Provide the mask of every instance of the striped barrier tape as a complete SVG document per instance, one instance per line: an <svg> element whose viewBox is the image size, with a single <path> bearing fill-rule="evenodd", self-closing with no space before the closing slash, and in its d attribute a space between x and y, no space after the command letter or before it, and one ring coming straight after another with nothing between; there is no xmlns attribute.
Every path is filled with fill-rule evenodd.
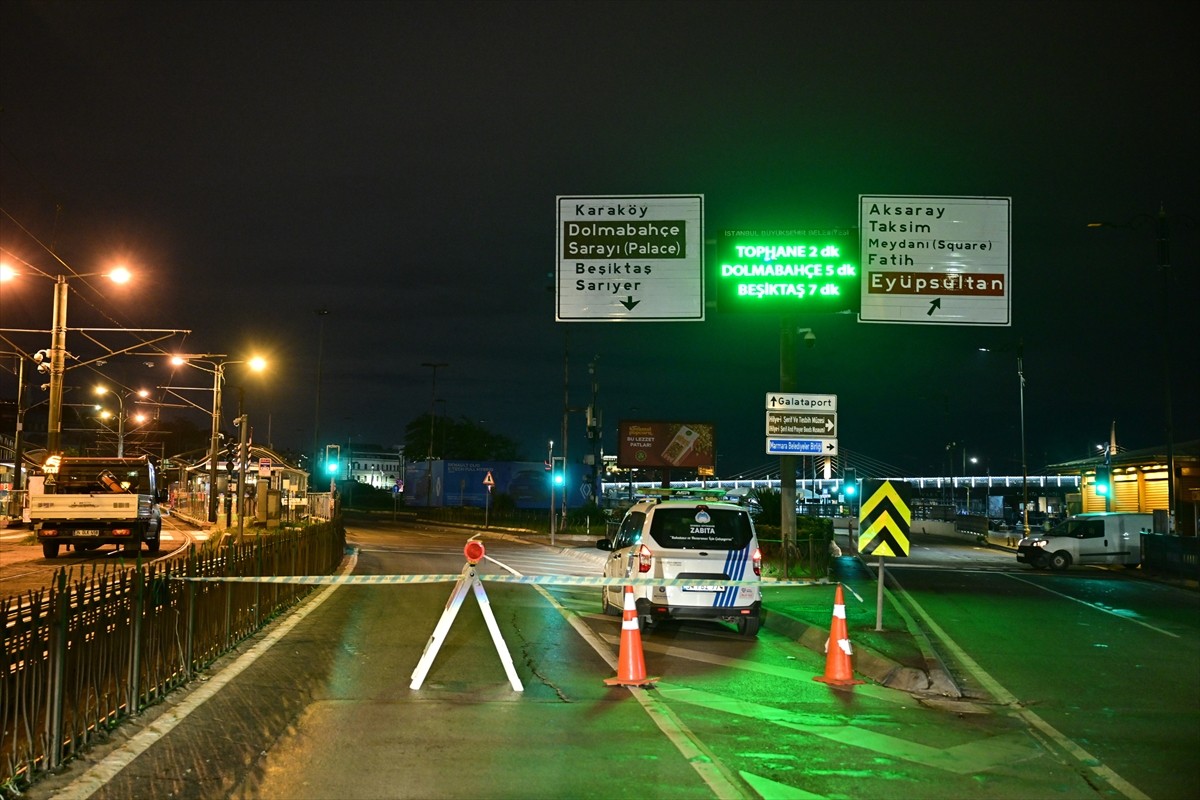
<svg viewBox="0 0 1200 800"><path fill-rule="evenodd" d="M581 586L660 586L677 587L700 586L747 586L770 587L826 585L834 583L827 579L797 580L745 580L689 578L685 579L672 579L639 577L615 578L587 576L489 574L475 573L480 580L502 583L536 585ZM219 582L320 585L371 585L418 584L455 582L463 577L463 573L448 574L362 575L270 576L171 576L173 580L204 582Z"/></svg>

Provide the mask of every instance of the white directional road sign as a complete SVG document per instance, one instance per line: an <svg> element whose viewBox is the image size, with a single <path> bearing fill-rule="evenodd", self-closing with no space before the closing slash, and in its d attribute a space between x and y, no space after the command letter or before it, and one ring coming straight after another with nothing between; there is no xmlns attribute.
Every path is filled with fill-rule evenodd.
<svg viewBox="0 0 1200 800"><path fill-rule="evenodd" d="M765 408L769 411L794 411L799 412L810 411L833 412L837 410L837 395L825 394L803 394L768 392L766 396L766 403Z"/></svg>
<svg viewBox="0 0 1200 800"><path fill-rule="evenodd" d="M838 440L826 438L800 438L776 436L768 436L766 440L766 454L771 455L796 455L803 456L838 455Z"/></svg>
<svg viewBox="0 0 1200 800"><path fill-rule="evenodd" d="M859 215L861 274L861 322L1008 326L1011 322L1011 197L859 195Z"/></svg>
<svg viewBox="0 0 1200 800"><path fill-rule="evenodd" d="M768 392L766 396L766 452L770 455L788 455L805 456L838 455L837 427L837 394L807 394Z"/></svg>
<svg viewBox="0 0 1200 800"><path fill-rule="evenodd" d="M704 321L704 228L703 195L637 195L629 196L557 196L557 277L556 322L585 321Z"/></svg>

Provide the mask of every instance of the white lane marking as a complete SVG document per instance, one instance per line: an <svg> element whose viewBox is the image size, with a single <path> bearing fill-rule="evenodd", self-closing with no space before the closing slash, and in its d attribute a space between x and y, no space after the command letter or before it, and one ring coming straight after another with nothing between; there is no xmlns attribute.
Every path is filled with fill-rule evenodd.
<svg viewBox="0 0 1200 800"><path fill-rule="evenodd" d="M914 610L922 619L929 629L947 648L951 653L991 694L996 700L1012 709L1018 716L1050 738L1088 769L1130 800L1150 800L1149 796L1142 792L1073 741L1029 709L1023 707L1017 697L1010 692L959 647L919 604L912 595L901 588L899 590Z"/></svg>
<svg viewBox="0 0 1200 800"><path fill-rule="evenodd" d="M124 768L168 733L194 711L258 659L306 617L324 603L339 586L331 585L285 619L271 632L228 666L194 691L176 707L166 712L120 747L113 751L55 796L55 800L85 800L115 777ZM342 572L353 571L357 558L357 552L348 559Z"/></svg>
<svg viewBox="0 0 1200 800"><path fill-rule="evenodd" d="M718 798L728 800L748 798L753 796L729 773L719 758L702 743L673 712L664 701L653 693L636 687L626 687L650 717ZM532 587L548 601L583 639L615 672L618 668L617 657L609 646L588 627L579 616L562 606L545 587L536 584ZM520 576L520 572L486 554L485 559L516 576Z"/></svg>
<svg viewBox="0 0 1200 800"><path fill-rule="evenodd" d="M1016 575L1007 575L1012 579L1022 582L1062 598L1067 599L1088 607L1111 615L1123 620L1135 623L1154 631L1175 638L1181 638L1179 634L1168 631L1124 614L1118 613L1112 609L1062 593Z"/></svg>

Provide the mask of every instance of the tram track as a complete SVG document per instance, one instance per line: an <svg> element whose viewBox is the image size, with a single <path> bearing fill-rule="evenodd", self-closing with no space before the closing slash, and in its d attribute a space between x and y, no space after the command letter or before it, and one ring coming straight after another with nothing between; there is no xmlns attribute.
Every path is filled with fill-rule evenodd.
<svg viewBox="0 0 1200 800"><path fill-rule="evenodd" d="M39 545L31 530L22 538L7 538L0 546L0 598L12 598L49 588L60 571L67 570L68 576L84 574L93 569L98 571L113 566L128 565L141 558L142 563L160 563L183 556L191 544L207 541L208 535L169 515L163 515L161 552L151 554L143 550L136 555L119 548L98 548L91 550L69 550L52 559L44 558Z"/></svg>

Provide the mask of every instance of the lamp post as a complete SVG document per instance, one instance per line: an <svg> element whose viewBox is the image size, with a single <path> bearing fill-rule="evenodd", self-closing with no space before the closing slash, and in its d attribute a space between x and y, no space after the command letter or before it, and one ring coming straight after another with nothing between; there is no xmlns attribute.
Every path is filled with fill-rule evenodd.
<svg viewBox="0 0 1200 800"><path fill-rule="evenodd" d="M117 414L118 430L118 441L117 458L124 458L125 418L125 414L124 399L121 393L113 391L104 386L97 386L94 390L95 394L100 395L110 394L117 399L119 407L119 413ZM149 393L145 390L139 390L136 394L141 397L146 398ZM102 417L109 412L102 411ZM97 410L101 410L101 406L96 406Z"/></svg>
<svg viewBox="0 0 1200 800"><path fill-rule="evenodd" d="M63 376L65 371L68 293L69 287L66 275L54 276L54 290L50 349L37 352L35 356L39 371L49 373L48 421L47 426L47 455L56 454L61 450ZM128 282L131 276L130 271L122 266L108 271L71 275L76 278L104 276L119 284ZM14 279L18 273L6 265L6 269L0 270L0 280L6 281ZM52 277L38 270L43 277Z"/></svg>
<svg viewBox="0 0 1200 800"><path fill-rule="evenodd" d="M438 368L450 366L446 362L423 362L421 366L432 368L431 389L430 422L430 430L427 457L427 496L426 508L432 507L432 468L435 410L436 396L436 377Z"/></svg>
<svg viewBox="0 0 1200 800"><path fill-rule="evenodd" d="M1019 393L1019 414L1022 480L1023 525L1028 529L1028 475L1026 450L1025 407L1024 401L1025 391L1025 381L1023 367L1023 339L1019 339L1016 346L1018 387ZM991 352L990 348L980 347L979 352ZM1010 347L1003 347L1000 351L1009 351Z"/></svg>
<svg viewBox="0 0 1200 800"><path fill-rule="evenodd" d="M1024 406L1024 399L1025 381L1023 369L1023 339L1018 342L1017 359L1017 370L1019 385L1020 426L1023 499L1023 528L1027 533L1029 528L1028 507L1028 479Z"/></svg>
<svg viewBox="0 0 1200 800"><path fill-rule="evenodd" d="M966 489L966 514L971 515L971 491L973 479L969 478L967 472L967 466L968 460L972 464L976 464L978 461L977 457L972 457L968 458L965 445L963 447L963 468L962 473Z"/></svg>
<svg viewBox="0 0 1200 800"><path fill-rule="evenodd" d="M209 354L204 357L184 356L174 356L171 362L176 365L187 365L213 375L213 394L211 435L209 453L209 478L208 521L214 524L217 520L217 496L216 492L219 450L219 433L222 410L222 388L225 367L238 364L248 364L254 371L261 371L266 368L266 363L261 357L232 361L224 360L224 354ZM223 359L218 361L208 360L212 358Z"/></svg>

